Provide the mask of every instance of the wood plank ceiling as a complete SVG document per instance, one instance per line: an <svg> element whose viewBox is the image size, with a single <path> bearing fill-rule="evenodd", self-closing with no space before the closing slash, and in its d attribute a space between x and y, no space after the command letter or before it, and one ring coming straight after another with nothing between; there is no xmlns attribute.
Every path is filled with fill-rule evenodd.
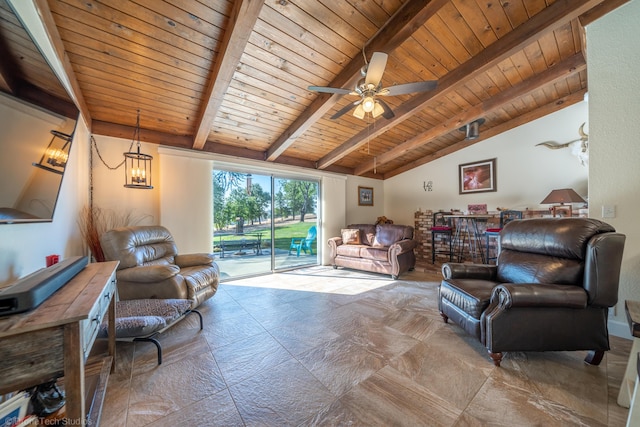
<svg viewBox="0 0 640 427"><path fill-rule="evenodd" d="M93 133L131 139L139 108L142 140L166 145L384 179L388 178L582 100L588 88L583 27L627 0L433 0L429 1L395 0L171 0L37 0L37 4L52 37L58 37L71 79L76 82L81 112L90 119ZM334 120L329 117L358 98L310 91L308 85L353 88L367 57L369 61L373 52L387 52L389 57L382 81L383 86L426 80L438 80L437 89L424 93L385 97L396 117L359 119L348 113ZM466 140L459 128L480 117L485 119L479 140Z"/></svg>

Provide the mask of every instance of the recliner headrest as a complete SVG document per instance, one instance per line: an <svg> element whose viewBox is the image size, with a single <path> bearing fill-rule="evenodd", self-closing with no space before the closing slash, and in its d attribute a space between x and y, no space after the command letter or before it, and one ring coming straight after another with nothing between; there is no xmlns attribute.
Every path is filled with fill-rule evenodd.
<svg viewBox="0 0 640 427"><path fill-rule="evenodd" d="M571 259L584 260L586 244L595 235L608 232L615 232L614 228L608 224L592 218L534 218L522 220L514 220L505 225L501 233L500 250L510 250Z"/></svg>
<svg viewBox="0 0 640 427"><path fill-rule="evenodd" d="M177 248L170 232L164 227L156 225L150 226L134 226L117 228L106 232L100 238L101 243L104 254L107 260L118 260L121 262L117 269L127 268L145 264L162 259L166 259L168 263L173 263L173 258L177 253Z"/></svg>

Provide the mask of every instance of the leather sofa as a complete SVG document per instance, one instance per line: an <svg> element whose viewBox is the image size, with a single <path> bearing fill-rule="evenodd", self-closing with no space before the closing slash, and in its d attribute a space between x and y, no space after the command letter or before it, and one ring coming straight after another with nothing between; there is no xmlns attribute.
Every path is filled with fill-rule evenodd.
<svg viewBox="0 0 640 427"><path fill-rule="evenodd" d="M418 243L413 239L414 228L410 226L389 224L352 224L341 230L341 237L333 237L328 240L331 262L334 268L342 267L378 273L389 274L395 280L404 272L414 269L416 261L414 250Z"/></svg>
<svg viewBox="0 0 640 427"><path fill-rule="evenodd" d="M586 218L536 218L509 222L500 233L498 261L496 265L445 263L442 268L443 279L439 288L439 311L446 323L450 319L470 334L476 336L487 349L496 366L500 365L504 351L566 351L587 350L586 362L598 366L609 346L607 323L608 309L617 303L619 279L625 236L616 232L612 226L598 220Z"/></svg>
<svg viewBox="0 0 640 427"><path fill-rule="evenodd" d="M212 254L203 253L191 254L179 254L172 235L164 226L137 226L117 228L106 232L99 238L106 260L118 260L119 264L116 272L118 295L121 300L150 299L185 299L190 301L192 310L216 293L219 282L219 269Z"/></svg>

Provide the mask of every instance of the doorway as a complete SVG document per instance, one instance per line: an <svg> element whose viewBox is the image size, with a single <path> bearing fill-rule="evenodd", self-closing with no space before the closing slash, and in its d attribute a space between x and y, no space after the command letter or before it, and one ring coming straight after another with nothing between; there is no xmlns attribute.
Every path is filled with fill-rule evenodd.
<svg viewBox="0 0 640 427"><path fill-rule="evenodd" d="M216 259L221 271L221 279L226 280L270 273L276 271L318 264L320 259L318 252L318 243L319 181L228 170L213 170L214 227L213 246Z"/></svg>

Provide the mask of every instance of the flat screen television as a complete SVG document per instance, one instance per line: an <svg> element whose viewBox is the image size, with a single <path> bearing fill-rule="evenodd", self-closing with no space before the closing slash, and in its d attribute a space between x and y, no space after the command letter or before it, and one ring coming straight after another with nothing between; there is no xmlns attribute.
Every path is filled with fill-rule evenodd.
<svg viewBox="0 0 640 427"><path fill-rule="evenodd" d="M66 158L62 161L47 161L46 153L50 144L57 145L62 141L57 137L69 138L65 148L68 155L79 112L67 92L12 8L5 0L0 0L0 54L2 60L0 88L0 167L0 224L52 222L65 169Z"/></svg>

